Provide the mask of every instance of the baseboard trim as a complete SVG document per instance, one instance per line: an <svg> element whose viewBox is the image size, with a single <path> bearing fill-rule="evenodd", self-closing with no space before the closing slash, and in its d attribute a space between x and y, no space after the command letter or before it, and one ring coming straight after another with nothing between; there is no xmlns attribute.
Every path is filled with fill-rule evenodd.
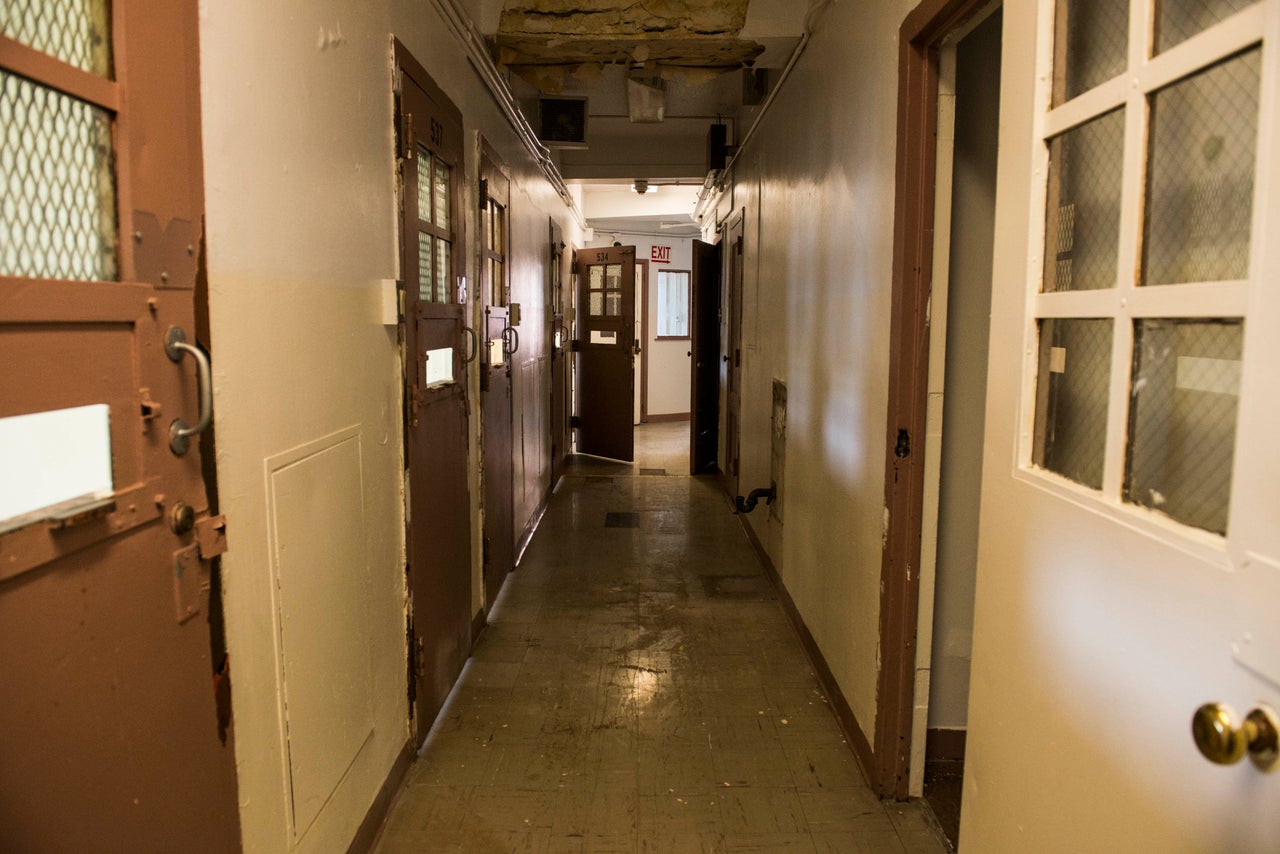
<svg viewBox="0 0 1280 854"><path fill-rule="evenodd" d="M644 423L657 423L687 421L690 420L690 413L686 412L684 413L656 414L646 414L643 420Z"/></svg>
<svg viewBox="0 0 1280 854"><path fill-rule="evenodd" d="M967 731L963 729L928 729L926 733L926 760L954 760L963 761L965 757Z"/></svg>
<svg viewBox="0 0 1280 854"><path fill-rule="evenodd" d="M360 826L347 849L347 854L365 854L372 851L379 838L392 802L405 777L414 757L414 753L411 741L407 741L401 750Z"/></svg>
<svg viewBox="0 0 1280 854"><path fill-rule="evenodd" d="M743 516L739 515L739 520L748 539L756 553L805 649L817 676L823 691L836 714L838 722L865 780L871 783L870 771L874 766L874 755L869 741L859 725L828 664L784 585L776 568L751 527Z"/></svg>
<svg viewBox="0 0 1280 854"><path fill-rule="evenodd" d="M536 530L544 516L548 507L552 490L549 489L543 497L539 505L530 518L516 545L513 569L518 568Z"/></svg>

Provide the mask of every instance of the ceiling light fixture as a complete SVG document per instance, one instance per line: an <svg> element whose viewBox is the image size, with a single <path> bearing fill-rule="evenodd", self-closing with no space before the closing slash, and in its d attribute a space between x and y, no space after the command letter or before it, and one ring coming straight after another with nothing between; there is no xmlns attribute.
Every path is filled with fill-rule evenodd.
<svg viewBox="0 0 1280 854"><path fill-rule="evenodd" d="M650 186L648 180L644 179L636 179L631 186L632 191L638 194L643 195L650 191Z"/></svg>

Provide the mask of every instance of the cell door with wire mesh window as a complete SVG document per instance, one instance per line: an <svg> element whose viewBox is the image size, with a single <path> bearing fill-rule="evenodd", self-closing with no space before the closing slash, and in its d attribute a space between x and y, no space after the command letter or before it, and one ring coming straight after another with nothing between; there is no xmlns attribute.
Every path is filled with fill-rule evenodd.
<svg viewBox="0 0 1280 854"><path fill-rule="evenodd" d="M484 311L484 344L482 356L481 411L483 442L484 520L484 574L487 604L491 606L513 566L515 546L513 488L513 457L512 360L519 350L519 331L513 326L509 301L510 284L507 264L510 182L495 151L482 139L480 166L480 221L481 259L480 290Z"/></svg>
<svg viewBox="0 0 1280 854"><path fill-rule="evenodd" d="M628 461L633 459L635 332L635 246L587 249L579 253L575 394L577 449L582 453Z"/></svg>
<svg viewBox="0 0 1280 854"><path fill-rule="evenodd" d="M462 232L459 220L463 133L460 112L397 41L401 180L402 272L404 287L404 357L407 488L408 581L411 593L410 678L416 739L423 740L471 650L471 518L468 485L468 424L466 366L470 359L464 316L466 296L461 286Z"/></svg>
<svg viewBox="0 0 1280 854"><path fill-rule="evenodd" d="M236 851L240 841L228 669L212 560L225 549L222 520L210 514L211 447L203 432L213 416L205 306L195 296L202 276L204 196L201 156L198 3L175 0L0 2L0 366L0 680L0 848L10 851Z"/></svg>

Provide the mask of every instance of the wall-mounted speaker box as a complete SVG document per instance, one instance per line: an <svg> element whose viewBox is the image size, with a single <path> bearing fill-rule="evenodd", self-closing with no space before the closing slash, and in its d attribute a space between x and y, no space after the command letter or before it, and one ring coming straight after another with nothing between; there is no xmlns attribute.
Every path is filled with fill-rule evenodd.
<svg viewBox="0 0 1280 854"><path fill-rule="evenodd" d="M744 106L760 106L764 101L770 89L770 77L769 70L765 68L744 68L742 72L743 87L742 102Z"/></svg>
<svg viewBox="0 0 1280 854"><path fill-rule="evenodd" d="M582 149L587 147L588 99L582 96L544 96L539 99L538 135L540 140L549 147Z"/></svg>
<svg viewBox="0 0 1280 854"><path fill-rule="evenodd" d="M707 172L719 171L725 168L727 160L727 125L720 123L714 123L709 126L707 137Z"/></svg>

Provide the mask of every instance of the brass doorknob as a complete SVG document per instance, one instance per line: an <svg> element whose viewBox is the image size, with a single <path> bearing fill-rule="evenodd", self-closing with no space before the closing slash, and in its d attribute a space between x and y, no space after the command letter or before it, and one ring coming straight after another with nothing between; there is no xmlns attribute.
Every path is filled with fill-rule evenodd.
<svg viewBox="0 0 1280 854"><path fill-rule="evenodd" d="M1204 757L1217 764L1230 765L1239 761L1247 754L1254 765L1261 770L1272 770L1280 756L1280 722L1269 707L1260 705L1249 712L1238 725L1236 713L1228 706L1220 703L1207 703L1198 708L1192 719L1192 732L1195 743Z"/></svg>

